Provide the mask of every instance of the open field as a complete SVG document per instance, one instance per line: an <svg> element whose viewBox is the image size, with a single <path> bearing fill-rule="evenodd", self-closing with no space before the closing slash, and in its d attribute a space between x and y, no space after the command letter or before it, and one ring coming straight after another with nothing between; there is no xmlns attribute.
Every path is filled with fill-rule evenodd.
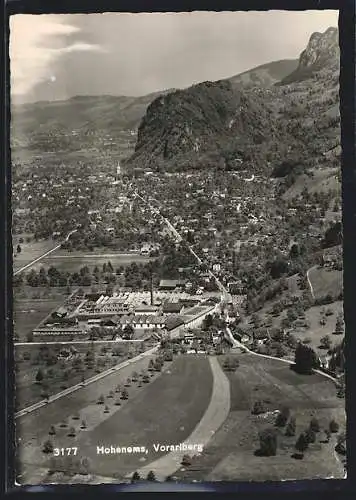
<svg viewBox="0 0 356 500"><path fill-rule="evenodd" d="M36 242L32 240L30 243L26 243L26 237L32 237L32 235L24 234L14 236L13 241L14 252L15 254L13 262L13 267L14 271L16 271L47 252L58 245L60 241L48 240L42 240ZM21 237L24 239L24 242L20 244L21 248L21 253L16 254L16 248L18 244Z"/></svg>
<svg viewBox="0 0 356 500"><path fill-rule="evenodd" d="M306 319L310 325L308 329L298 330L298 329L292 334L297 338L303 340L307 338L311 340L309 345L313 347L319 355L325 354L327 350L320 348L320 339L328 334L331 341L331 345L334 346L341 343L344 335L336 335L332 333L335 331L336 319L339 313L343 314L343 305L342 301L337 301L325 306L314 306L305 312ZM324 315L323 316L326 322L325 326L320 324L321 314L323 310L327 310L333 313L328 316Z"/></svg>
<svg viewBox="0 0 356 500"><path fill-rule="evenodd" d="M32 470L37 467L47 467L50 458L41 451L41 445L47 438L50 425L58 426L63 419L67 420L77 412L81 419L68 424L77 428L84 417L88 423L88 430L84 431L77 430L75 438L67 437L68 429L59 429L52 442L59 447L78 446L81 457L88 457L91 462L91 470L95 474L123 479L126 474L161 456L164 452L154 452L153 443L164 443L173 444L183 442L191 433L202 417L210 401L212 386L212 376L208 360L205 356L178 356L171 365L166 368L149 383L141 388L132 386L128 388L130 398L118 407L107 397L105 402L109 407L109 413L104 415L103 406L96 404L97 398L102 394L106 395L132 373L133 369L138 371L148 366L148 360L140 361L133 367L125 368L118 373L77 392L75 396L71 395L49 405L30 415L17 419L18 433L22 438L19 450L19 456L22 463L20 467L21 483L32 478ZM97 454L96 446L146 446L147 453L142 454L110 455Z"/></svg>
<svg viewBox="0 0 356 500"><path fill-rule="evenodd" d="M18 341L27 341L27 335L52 311L62 304L64 297L59 295L57 299L19 299L15 296L13 304L14 306L13 316L14 322L14 333Z"/></svg>
<svg viewBox="0 0 356 500"><path fill-rule="evenodd" d="M312 193L317 192L326 192L330 190L339 187L339 183L337 179L339 168L331 167L332 168L313 169L313 175L311 176L304 174L298 176L296 181L283 195L283 199L291 199L299 195L305 187Z"/></svg>
<svg viewBox="0 0 356 500"><path fill-rule="evenodd" d="M309 278L313 288L315 298L317 299L325 296L329 294L333 297L337 297L341 293L343 289L343 276L342 271L339 271L325 268L313 267L309 272Z"/></svg>
<svg viewBox="0 0 356 500"><path fill-rule="evenodd" d="M139 263L146 263L150 261L149 257L136 254L127 254L113 253L101 254L95 253L91 254L87 252L75 252L59 255L55 251L54 253L45 258L34 265L33 268L38 271L42 266L46 269L52 266L56 267L59 271L66 272L78 272L82 267L86 266L92 270L97 266L100 268L109 261L110 261L115 270L118 266L127 266L134 262Z"/></svg>
<svg viewBox="0 0 356 500"><path fill-rule="evenodd" d="M341 464L334 454L335 435L329 443L321 443L323 433L319 433L316 442L310 445L302 460L297 460L291 456L295 452L294 445L300 432L308 427L311 417L315 416L319 421L322 429L326 428L333 417L340 423L340 431L344 430L345 426L344 400L337 399L333 383L318 375L304 376L295 374L287 365L271 360L260 358L247 354L238 355L240 364L235 373L228 373L231 386L231 410L228 418L203 451L202 455L194 460L191 466L174 474L178 479L187 481L198 480L216 481L221 480L257 481L291 479L308 479L326 477L343 477L343 470ZM259 416L251 415L251 408L256 400L264 400L268 410L277 410L283 405L287 405L296 418L297 428L295 437L286 437L283 430L278 430L278 442L277 455L273 457L256 456L255 451L259 449L258 431L274 424L275 417L268 413Z"/></svg>
<svg viewBox="0 0 356 500"><path fill-rule="evenodd" d="M16 409L19 410L44 399L43 393L50 395L58 393L62 390L81 382L83 377L87 379L137 354L142 346L136 343L82 344L68 345L33 345L29 344L15 347L16 371ZM40 368L43 374L43 379L42 383L36 383L36 375ZM87 365L85 359L86 353L92 353L92 362ZM73 350L67 357L58 357L63 352L68 351Z"/></svg>

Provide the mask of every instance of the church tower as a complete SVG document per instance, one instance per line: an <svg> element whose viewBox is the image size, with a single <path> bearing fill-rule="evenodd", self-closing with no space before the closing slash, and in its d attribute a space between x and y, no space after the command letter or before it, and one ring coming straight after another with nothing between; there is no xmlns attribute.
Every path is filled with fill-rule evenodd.
<svg viewBox="0 0 356 500"><path fill-rule="evenodd" d="M118 162L116 172L116 180L117 182L120 178L121 174L121 168L119 160Z"/></svg>

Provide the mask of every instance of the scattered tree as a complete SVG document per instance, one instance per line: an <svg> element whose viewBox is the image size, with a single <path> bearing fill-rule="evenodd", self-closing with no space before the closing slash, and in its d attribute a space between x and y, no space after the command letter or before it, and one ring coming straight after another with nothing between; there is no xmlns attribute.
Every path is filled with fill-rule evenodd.
<svg viewBox="0 0 356 500"><path fill-rule="evenodd" d="M182 459L181 464L186 467L191 465L192 464L192 460L190 456L186 454L187 455L184 455Z"/></svg>
<svg viewBox="0 0 356 500"><path fill-rule="evenodd" d="M307 450L309 443L308 439L305 432L302 432L299 436L297 441L295 445L295 448L303 455L306 450Z"/></svg>
<svg viewBox="0 0 356 500"><path fill-rule="evenodd" d="M50 440L48 440L44 443L43 448L43 452L47 454L52 453L54 449L53 444Z"/></svg>
<svg viewBox="0 0 356 500"><path fill-rule="evenodd" d="M310 428L308 428L305 432L306 439L308 440L308 443L315 443L316 439L316 435L315 431L314 431Z"/></svg>
<svg viewBox="0 0 356 500"><path fill-rule="evenodd" d="M146 478L148 482L149 481L156 481L156 477L153 471L149 471Z"/></svg>
<svg viewBox="0 0 356 500"><path fill-rule="evenodd" d="M136 483L136 482L140 481L141 478L140 474L136 471L135 471L132 476L131 479L131 483Z"/></svg>
<svg viewBox="0 0 356 500"><path fill-rule="evenodd" d="M296 430L296 420L294 416L292 416L289 421L286 428L286 436L295 436Z"/></svg>
<svg viewBox="0 0 356 500"><path fill-rule="evenodd" d="M254 404L252 411L252 414L257 415L262 414L266 412L266 409L264 403L261 401L256 401Z"/></svg>
<svg viewBox="0 0 356 500"><path fill-rule="evenodd" d="M40 384L43 381L44 377L43 371L40 368L37 372L36 377L35 376L36 383Z"/></svg>
<svg viewBox="0 0 356 500"><path fill-rule="evenodd" d="M324 349L330 349L331 345L331 340L329 336L327 335L320 339L320 346Z"/></svg>
<svg viewBox="0 0 356 500"><path fill-rule="evenodd" d="M310 429L314 431L315 432L319 432L320 430L320 425L318 420L314 417L313 417L310 422Z"/></svg>
<svg viewBox="0 0 356 500"><path fill-rule="evenodd" d="M126 388L123 388L122 392L121 393L121 399L126 400L128 399L129 395L129 394Z"/></svg>
<svg viewBox="0 0 356 500"><path fill-rule="evenodd" d="M331 433L337 433L339 430L339 426L338 422L334 419L332 419L329 424L329 429Z"/></svg>
<svg viewBox="0 0 356 500"><path fill-rule="evenodd" d="M259 433L260 447L259 453L263 456L275 456L277 451L277 435L275 429L271 428L266 428Z"/></svg>
<svg viewBox="0 0 356 500"><path fill-rule="evenodd" d="M278 414L276 419L275 424L278 427L284 427L287 423L288 419L290 415L290 411L289 408L285 407L283 407Z"/></svg>

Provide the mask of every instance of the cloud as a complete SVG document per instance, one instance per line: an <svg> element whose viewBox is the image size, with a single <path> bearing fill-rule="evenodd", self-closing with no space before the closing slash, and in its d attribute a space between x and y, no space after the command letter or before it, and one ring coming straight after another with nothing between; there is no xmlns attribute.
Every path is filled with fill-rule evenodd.
<svg viewBox="0 0 356 500"><path fill-rule="evenodd" d="M75 43L71 45L63 48L56 51L58 55L61 53L79 52L82 51L91 51L104 52L104 48L100 47L99 45L84 43Z"/></svg>
<svg viewBox="0 0 356 500"><path fill-rule="evenodd" d="M75 95L144 95L154 91L171 88L183 88L205 80L216 80L234 75L270 61L288 58L297 58L306 45L313 31L323 31L332 25L337 25L338 11L327 11L205 12L179 13L151 13L141 14L119 13L58 15L21 15L11 18L11 50L12 94L20 102L40 100L66 99Z"/></svg>
<svg viewBox="0 0 356 500"><path fill-rule="evenodd" d="M45 15L15 15L10 18L10 36L9 47L11 82L11 94L16 96L29 94L38 84L44 81L51 81L57 60L65 53L102 50L98 45L79 42L68 45L69 37L79 32L79 28L67 23L67 16Z"/></svg>

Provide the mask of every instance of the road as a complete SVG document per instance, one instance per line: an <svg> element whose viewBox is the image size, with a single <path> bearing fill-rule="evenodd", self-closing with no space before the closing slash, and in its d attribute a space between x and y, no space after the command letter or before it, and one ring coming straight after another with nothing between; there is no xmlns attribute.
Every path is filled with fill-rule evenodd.
<svg viewBox="0 0 356 500"><path fill-rule="evenodd" d="M62 243L67 242L72 234L74 234L77 230L76 228L69 233L63 242L62 242L36 259L22 267L13 273L14 276L33 266L35 264L43 259L61 247Z"/></svg>
<svg viewBox="0 0 356 500"><path fill-rule="evenodd" d="M69 341L71 340L63 341L53 341L31 342L15 342L14 345L17 346L26 346L28 347L34 345L57 345L86 344L90 345L91 344L98 344L102 343L104 344L109 343L113 343L138 342L143 342L145 339L120 339L118 340L95 340Z"/></svg>
<svg viewBox="0 0 356 500"><path fill-rule="evenodd" d="M15 419L20 417L28 414L61 398L78 390L103 378L130 365L141 359L150 355L157 351L158 345L141 354L123 362L88 379L83 382L70 387L52 396L50 396L48 400L43 400L30 406L15 413Z"/></svg>
<svg viewBox="0 0 356 500"><path fill-rule="evenodd" d="M257 353L251 350L246 346L233 337L229 328L226 328L227 335L233 343L233 348L239 347L243 351L249 354L260 357L273 360L279 361L290 365L294 365L294 360L283 358ZM338 379L318 369L314 369L312 372L317 373L330 380L337 384L339 382Z"/></svg>
<svg viewBox="0 0 356 500"><path fill-rule="evenodd" d="M230 384L216 357L210 357L209 361L213 376L213 388L211 398L208 406L200 421L190 435L184 442L187 444L198 444L202 446L206 446L212 437L224 423L230 411ZM197 453L196 451L173 451L137 470L141 477L146 477L149 471L153 470L158 480L163 482L169 476L179 469L184 455L193 455ZM133 471L127 477L132 477Z"/></svg>
<svg viewBox="0 0 356 500"><path fill-rule="evenodd" d="M313 299L315 299L315 296L312 284L309 276L309 272L316 267L314 266L312 266L312 267L308 269L306 275L308 283L310 288L311 294Z"/></svg>
<svg viewBox="0 0 356 500"><path fill-rule="evenodd" d="M144 203L153 211L158 214L168 227L173 235L176 237L177 242L181 242L185 240L181 235L167 218L163 216L158 208L154 207L146 200L139 194L137 190L133 191L137 197ZM223 295L222 301L229 300L230 296L227 289L221 282L215 274L211 270L207 270L210 276L216 283L219 289ZM199 265L202 265L203 263L202 259L198 256L194 250L191 245L186 242L188 248L190 252L197 261Z"/></svg>

